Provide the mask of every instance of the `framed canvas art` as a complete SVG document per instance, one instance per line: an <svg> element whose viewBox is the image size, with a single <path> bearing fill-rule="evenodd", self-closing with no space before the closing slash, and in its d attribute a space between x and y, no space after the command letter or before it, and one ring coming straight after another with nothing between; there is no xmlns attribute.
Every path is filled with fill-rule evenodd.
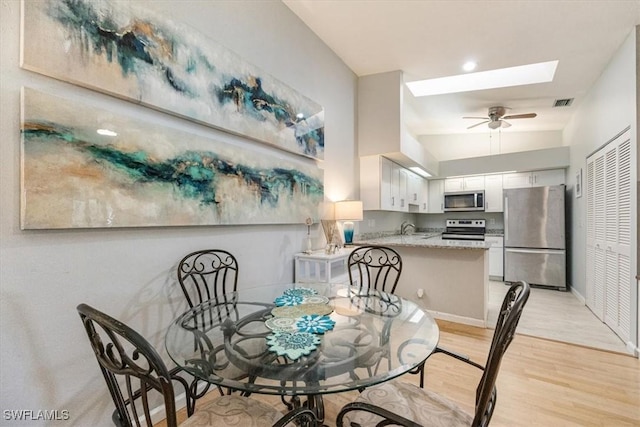
<svg viewBox="0 0 640 427"><path fill-rule="evenodd" d="M324 197L323 174L316 161L268 149L260 145L245 143L241 146L138 119L23 87L21 130L21 228L26 229L42 229L243 224L304 223L306 218L317 218Z"/></svg>
<svg viewBox="0 0 640 427"><path fill-rule="evenodd" d="M144 9L135 7L135 2L107 0L57 0L23 1L21 64L23 68L163 111L232 133L270 144L276 147L316 159L324 159L324 111L321 106L246 61L230 50L190 28L174 22L167 16L158 16Z"/></svg>

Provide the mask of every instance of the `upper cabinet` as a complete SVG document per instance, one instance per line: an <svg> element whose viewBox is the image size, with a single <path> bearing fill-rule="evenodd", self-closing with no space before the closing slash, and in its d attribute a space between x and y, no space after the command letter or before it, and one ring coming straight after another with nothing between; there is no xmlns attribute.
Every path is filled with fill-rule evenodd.
<svg viewBox="0 0 640 427"><path fill-rule="evenodd" d="M428 213L444 213L444 197L443 199L444 191L444 179L436 179L428 181L429 189L429 202Z"/></svg>
<svg viewBox="0 0 640 427"><path fill-rule="evenodd" d="M488 175L484 177L485 191L485 212L503 212L503 199L502 195L503 189L503 174L494 174L492 175Z"/></svg>
<svg viewBox="0 0 640 427"><path fill-rule="evenodd" d="M426 182L423 178L382 156L376 155L372 156L365 156L360 158L360 190L364 210L380 210L404 212L426 212L428 207L427 199L428 191Z"/></svg>
<svg viewBox="0 0 640 427"><path fill-rule="evenodd" d="M529 172L521 172L517 173L503 174L503 189L543 186L565 184L565 169L552 169L550 170L544 170Z"/></svg>
<svg viewBox="0 0 640 427"><path fill-rule="evenodd" d="M407 200L409 205L409 211L414 212L424 213L428 212L428 181L415 173L407 171L408 178L407 189ZM418 207L412 209L411 205Z"/></svg>
<svg viewBox="0 0 640 427"><path fill-rule="evenodd" d="M445 179L445 192L457 192L462 191L483 190L485 187L485 175L474 175L472 176L465 176L461 177L449 178Z"/></svg>

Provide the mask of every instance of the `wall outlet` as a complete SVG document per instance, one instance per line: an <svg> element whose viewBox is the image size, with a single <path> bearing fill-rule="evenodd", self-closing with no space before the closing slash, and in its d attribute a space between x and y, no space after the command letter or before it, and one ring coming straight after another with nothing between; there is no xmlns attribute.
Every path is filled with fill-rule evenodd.
<svg viewBox="0 0 640 427"><path fill-rule="evenodd" d="M375 227L375 219L368 219L367 224L367 226L371 228Z"/></svg>
<svg viewBox="0 0 640 427"><path fill-rule="evenodd" d="M489 224L491 225L495 225L495 218L490 218L489 220Z"/></svg>

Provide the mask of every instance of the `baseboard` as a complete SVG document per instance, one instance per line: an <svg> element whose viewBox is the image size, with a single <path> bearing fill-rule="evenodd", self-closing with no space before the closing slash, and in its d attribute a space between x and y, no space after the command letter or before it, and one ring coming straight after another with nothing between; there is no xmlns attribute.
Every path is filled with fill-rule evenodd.
<svg viewBox="0 0 640 427"><path fill-rule="evenodd" d="M581 294L576 291L574 287L570 287L570 292L579 300L581 304L586 305L586 300Z"/></svg>
<svg viewBox="0 0 640 427"><path fill-rule="evenodd" d="M436 319L444 320L476 327L486 328L486 322L480 319L466 317L455 315L448 313L439 312L430 310L428 310L431 315Z"/></svg>

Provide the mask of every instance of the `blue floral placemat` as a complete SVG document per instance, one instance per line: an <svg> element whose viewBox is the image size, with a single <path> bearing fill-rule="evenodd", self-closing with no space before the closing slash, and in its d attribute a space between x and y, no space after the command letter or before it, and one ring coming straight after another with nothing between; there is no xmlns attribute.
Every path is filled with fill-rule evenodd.
<svg viewBox="0 0 640 427"><path fill-rule="evenodd" d="M312 315L305 315L297 319L295 323L295 327L301 332L307 332L315 334L324 334L325 332L333 329L335 325L335 321L328 316L324 315L310 314Z"/></svg>
<svg viewBox="0 0 640 427"><path fill-rule="evenodd" d="M303 303L304 297L299 295L291 294L283 294L285 295L278 296L275 300L275 305L279 307L286 306L295 306L299 305Z"/></svg>
<svg viewBox="0 0 640 427"><path fill-rule="evenodd" d="M277 353L280 356L286 356L294 361L304 355L308 355L317 348L321 341L317 335L307 332L276 332L266 337L269 350Z"/></svg>

